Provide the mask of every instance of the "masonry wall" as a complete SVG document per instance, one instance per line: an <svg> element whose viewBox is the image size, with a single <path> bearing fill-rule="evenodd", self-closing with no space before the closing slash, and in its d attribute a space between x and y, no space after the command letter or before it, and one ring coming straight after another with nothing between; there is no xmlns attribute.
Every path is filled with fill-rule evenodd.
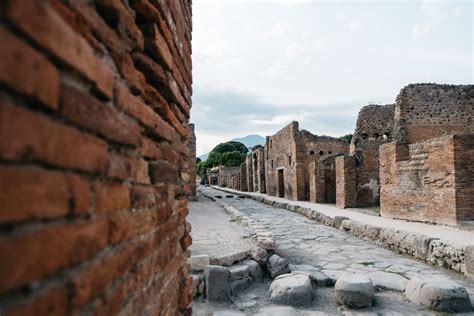
<svg viewBox="0 0 474 316"><path fill-rule="evenodd" d="M191 102L191 2L186 0L166 1L133 0L127 1L75 1L5 0L0 3L0 240L0 315L68 315L72 314L125 315L169 315L190 314L190 280L185 260L191 239L186 221L187 201L185 190L188 119Z"/></svg>
<svg viewBox="0 0 474 316"><path fill-rule="evenodd" d="M248 191L247 180L247 168L245 160L241 165L240 168L240 179L241 191Z"/></svg>
<svg viewBox="0 0 474 316"><path fill-rule="evenodd" d="M302 175L302 165L296 165L296 135L298 131L298 122L292 122L274 135L267 137L265 146L266 154L266 168L267 194L275 196L279 195L278 184L278 170L282 170L283 176L284 188L283 197L293 200L303 199L304 195L304 178L298 177L297 174Z"/></svg>
<svg viewBox="0 0 474 316"><path fill-rule="evenodd" d="M474 92L474 85L451 85L429 84L410 84L402 89L396 100L395 119L395 140L404 143L413 143L424 140L457 133L474 133L474 119L473 114Z"/></svg>
<svg viewBox="0 0 474 316"><path fill-rule="evenodd" d="M219 167L218 176L219 180L218 181L218 185L222 187L227 187L232 189L241 190L240 181L240 176L241 178L240 171L241 167L229 167L221 166Z"/></svg>
<svg viewBox="0 0 474 316"><path fill-rule="evenodd" d="M247 190L250 192L254 192L253 174L252 163L252 158L251 154L247 156L245 161L246 171L246 176Z"/></svg>
<svg viewBox="0 0 474 316"><path fill-rule="evenodd" d="M252 166L251 164L252 169L253 189L254 192L264 193L266 192L265 175L265 152L263 146L259 145L253 148L251 152L252 162Z"/></svg>
<svg viewBox="0 0 474 316"><path fill-rule="evenodd" d="M474 216L472 188L472 179L473 171L472 162L466 162L467 155L472 154L474 145L472 139L472 135L451 135L419 142L411 145L396 143L384 144L380 150L380 158L381 164L380 175L382 183L381 196L381 214L386 217L399 218L417 221L425 221L442 224L455 225L460 221L473 220Z"/></svg>
<svg viewBox="0 0 474 316"><path fill-rule="evenodd" d="M196 141L195 128L194 124L189 124L189 129L188 152L188 160L187 158L189 183L188 194L191 196L196 196L196 178L197 174L196 167Z"/></svg>
<svg viewBox="0 0 474 316"><path fill-rule="evenodd" d="M355 131L351 143L350 150L350 154L356 157L356 167L355 171L356 181L356 206L371 206L379 204L379 192L380 188L379 173L379 146L392 141L393 136L395 104L388 105L372 105L364 106L359 112Z"/></svg>
<svg viewBox="0 0 474 316"><path fill-rule="evenodd" d="M308 169L310 189L309 201L313 203L336 203L336 176L335 161L336 155L322 156L318 162L311 162Z"/></svg>

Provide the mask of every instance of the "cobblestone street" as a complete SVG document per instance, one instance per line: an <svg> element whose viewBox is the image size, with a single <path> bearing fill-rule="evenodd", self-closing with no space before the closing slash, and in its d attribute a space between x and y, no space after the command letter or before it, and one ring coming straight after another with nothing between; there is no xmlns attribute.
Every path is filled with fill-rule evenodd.
<svg viewBox="0 0 474 316"><path fill-rule="evenodd" d="M405 314L413 312L430 314L434 313L427 310L417 310L415 305L408 301L401 293L396 291L398 287L403 287L407 280L418 275L454 280L466 287L473 302L474 300L474 282L460 274L445 269L432 266L407 256L400 255L330 227L319 224L299 214L266 205L250 199L238 198L234 195L231 199L220 191L209 187L201 187L200 190L211 196L222 195L222 201L234 207L247 216L265 226L272 232L276 242L276 252L293 264L306 264L318 268L329 277L336 279L343 274L350 272L360 274L368 274L372 276L375 284L390 291L378 292L375 296L379 299L387 293L391 293L390 303L385 306L390 309L382 309L384 314L389 311ZM400 305L393 305L394 301L399 301ZM375 312L372 307L371 312Z"/></svg>

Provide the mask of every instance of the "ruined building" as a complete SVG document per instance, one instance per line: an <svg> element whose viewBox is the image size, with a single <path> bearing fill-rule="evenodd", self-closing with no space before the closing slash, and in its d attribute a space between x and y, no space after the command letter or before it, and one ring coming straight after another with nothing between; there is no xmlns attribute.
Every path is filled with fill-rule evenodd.
<svg viewBox="0 0 474 316"><path fill-rule="evenodd" d="M241 168L240 166L236 167L231 167L219 166L218 169L218 185L222 187L225 187L238 190L241 190L241 186L240 184L241 180L240 171L241 173Z"/></svg>
<svg viewBox="0 0 474 316"><path fill-rule="evenodd" d="M191 239L187 223L186 166L189 115L191 104L191 0L162 1L141 0L119 1L71 1L3 0L0 5L0 193L0 254L0 315L190 315L191 292L186 260Z"/></svg>
<svg viewBox="0 0 474 316"><path fill-rule="evenodd" d="M271 195L276 196L283 197L294 200L309 200L310 196L310 180L315 181L315 176L311 177L308 171L311 163L317 163L322 156L348 152L349 144L332 137L314 135L305 130L299 130L298 122L293 122L274 135L267 137L264 151L266 170L265 176L266 182L266 192Z"/></svg>
<svg viewBox="0 0 474 316"><path fill-rule="evenodd" d="M266 184L265 177L266 177L265 170L266 172L265 165L265 154L264 147L260 145L257 145L252 148L250 155L251 159L251 167L252 173L253 187L252 192L266 193Z"/></svg>
<svg viewBox="0 0 474 316"><path fill-rule="evenodd" d="M187 162L188 166L189 186L188 192L189 196L194 197L196 196L196 178L197 174L196 165L196 141L195 128L194 124L189 124L189 132Z"/></svg>
<svg viewBox="0 0 474 316"><path fill-rule="evenodd" d="M463 86L426 84L413 84L402 89L396 101L394 121L394 132L395 142L380 146L381 216L454 225L474 220L474 127L474 85Z"/></svg>
<svg viewBox="0 0 474 316"><path fill-rule="evenodd" d="M335 159L335 164L337 181L336 196L336 205L341 208L379 205L379 199L380 184L379 175L379 146L392 140L395 104L389 105L369 105L362 108L359 113L354 133L351 142L349 155L342 156Z"/></svg>

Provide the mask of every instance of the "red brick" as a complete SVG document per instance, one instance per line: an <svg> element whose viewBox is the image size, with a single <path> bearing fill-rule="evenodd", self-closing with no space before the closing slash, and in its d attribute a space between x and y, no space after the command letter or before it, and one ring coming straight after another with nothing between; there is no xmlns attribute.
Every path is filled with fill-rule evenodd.
<svg viewBox="0 0 474 316"><path fill-rule="evenodd" d="M106 212L130 208L131 203L130 198L130 189L123 185L115 183L103 182L94 182L95 204L95 210L98 212Z"/></svg>
<svg viewBox="0 0 474 316"><path fill-rule="evenodd" d="M148 255L153 248L152 240L139 238L116 249L111 253L104 257L99 259L89 266L74 274L71 279L72 291L71 307L74 309L89 302L100 293L114 280L121 276L137 262Z"/></svg>
<svg viewBox="0 0 474 316"><path fill-rule="evenodd" d="M135 208L141 208L150 207L156 204L156 200L155 193L154 189L149 187L139 187L137 186L132 189L131 201L132 199L132 207Z"/></svg>
<svg viewBox="0 0 474 316"><path fill-rule="evenodd" d="M68 305L68 295L67 288L62 285L52 285L45 288L30 298L25 299L15 303L5 309L4 315L13 316L39 315L60 316L68 314L67 303Z"/></svg>
<svg viewBox="0 0 474 316"><path fill-rule="evenodd" d="M162 158L163 154L163 152L159 143L148 138L143 138L141 144L140 149L140 153L144 156L150 158L158 159Z"/></svg>
<svg viewBox="0 0 474 316"><path fill-rule="evenodd" d="M150 27L149 31L151 35L149 45L155 56L161 61L162 61L165 67L170 70L173 68L173 58L165 39L158 28L156 24L153 23Z"/></svg>
<svg viewBox="0 0 474 316"><path fill-rule="evenodd" d="M29 220L34 219L46 219L58 217L67 214L69 207L69 197L68 186L65 175L59 172L52 172L38 169L24 168L13 166L0 166L0 210L0 223Z"/></svg>
<svg viewBox="0 0 474 316"><path fill-rule="evenodd" d="M118 0L97 0L96 4L100 12L105 19L105 20L109 21L109 24L114 24L118 30L122 37L129 39L130 45L132 49L136 49L143 50L144 46L144 39L142 33L136 25L133 17L130 12L125 6L122 1Z"/></svg>
<svg viewBox="0 0 474 316"><path fill-rule="evenodd" d="M64 85L62 88L62 114L70 120L79 126L93 130L98 132L105 137L111 140L131 145L139 145L141 134L140 128L137 123L116 110L112 107L102 103L87 93L72 87Z"/></svg>
<svg viewBox="0 0 474 316"><path fill-rule="evenodd" d="M114 80L113 73L106 63L95 56L94 52L85 39L75 32L54 10L47 2L36 0L5 0L3 12L9 20L36 42L38 44L78 71L88 79L94 83L98 90L108 97L112 98Z"/></svg>
<svg viewBox="0 0 474 316"><path fill-rule="evenodd" d="M176 134L173 128L139 98L131 94L126 87L120 85L117 87L116 96L118 106L130 115L134 117L146 127L153 132L153 134L157 135L171 141L176 140Z"/></svg>
<svg viewBox="0 0 474 316"><path fill-rule="evenodd" d="M90 213L90 191L88 179L84 177L72 174L68 174L67 177L68 186L70 191L71 204L72 210L75 214L81 214Z"/></svg>
<svg viewBox="0 0 474 316"><path fill-rule="evenodd" d="M122 212L115 212L109 216L109 229L110 243L114 244L120 241L123 241L140 234L151 233L154 229L156 221L156 211L152 209L135 212L126 211Z"/></svg>
<svg viewBox="0 0 474 316"><path fill-rule="evenodd" d="M59 93L59 75L55 67L42 55L22 41L18 39L5 29L4 27L0 26L0 42L5 44L0 45L0 81L12 89L33 98L37 99L50 108L56 109Z"/></svg>
<svg viewBox="0 0 474 316"><path fill-rule="evenodd" d="M151 162L149 165L151 182L154 184L161 183L166 183L173 184L177 183L179 176L178 172L175 166L169 163L162 161L155 162Z"/></svg>
<svg viewBox="0 0 474 316"><path fill-rule="evenodd" d="M132 180L137 183L146 184L150 184L150 180L148 168L148 162L143 159L141 159L131 158L132 171L131 174Z"/></svg>
<svg viewBox="0 0 474 316"><path fill-rule="evenodd" d="M53 121L44 115L32 112L28 110L0 102L0 139L9 140L0 142L0 158L8 160L33 161L40 161L49 164L96 173L105 171L108 163L108 154L106 144L96 138L80 132L75 129L57 122Z"/></svg>
<svg viewBox="0 0 474 316"><path fill-rule="evenodd" d="M0 253L4 254L8 254L8 260L0 260L0 293L4 293L8 290L14 289L41 278L53 272L79 262L91 256L104 247L107 243L107 221L103 220L85 221L81 221L70 224L61 224L53 225L37 230L14 236L7 237L0 240Z"/></svg>

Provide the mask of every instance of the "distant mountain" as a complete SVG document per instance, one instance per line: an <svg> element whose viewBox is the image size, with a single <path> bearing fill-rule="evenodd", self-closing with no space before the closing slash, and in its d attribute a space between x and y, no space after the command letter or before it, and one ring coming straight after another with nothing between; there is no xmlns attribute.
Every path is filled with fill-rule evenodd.
<svg viewBox="0 0 474 316"><path fill-rule="evenodd" d="M231 141L237 141L242 143L247 147L252 147L256 145L264 145L265 143L265 138L259 135L248 135L244 137L232 139ZM197 157L201 159L202 161L207 160L209 153L207 153Z"/></svg>

